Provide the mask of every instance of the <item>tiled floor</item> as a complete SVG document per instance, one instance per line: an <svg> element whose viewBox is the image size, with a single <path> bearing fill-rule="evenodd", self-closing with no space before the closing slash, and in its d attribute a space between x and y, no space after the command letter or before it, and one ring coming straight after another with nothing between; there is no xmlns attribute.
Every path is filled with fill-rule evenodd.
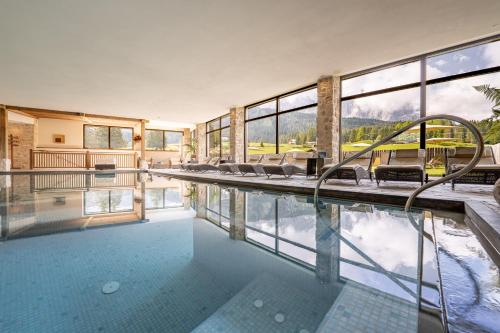
<svg viewBox="0 0 500 333"><path fill-rule="evenodd" d="M303 176L295 176L291 179L287 179L277 176L268 179L264 176L255 176L223 175L214 172L204 173L192 173L174 169L163 169L161 170L152 170L149 172L165 175L187 177L193 177L204 180L218 182L228 181L233 182L238 182L248 186L257 185L271 185L278 190L286 190L286 187L298 187L312 192L316 184L316 180L312 178L307 179ZM322 185L322 189L338 192L348 193L352 196L361 195L383 195L406 198L421 185L418 183L384 182L377 186L375 181L362 180L358 187L353 180L329 180L327 183ZM489 185L479 185L457 184L454 191L449 183L444 185L438 185L420 194L419 198L434 200L463 202L467 200L477 200L485 202L493 206L499 207L492 196L493 186Z"/></svg>

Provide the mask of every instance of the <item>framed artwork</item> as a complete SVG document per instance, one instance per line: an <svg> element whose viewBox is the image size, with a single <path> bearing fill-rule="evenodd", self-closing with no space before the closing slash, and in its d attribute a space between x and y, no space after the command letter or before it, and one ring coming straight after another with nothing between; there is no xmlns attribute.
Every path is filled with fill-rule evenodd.
<svg viewBox="0 0 500 333"><path fill-rule="evenodd" d="M54 134L53 137L53 143L64 144L65 142L65 135L59 134Z"/></svg>

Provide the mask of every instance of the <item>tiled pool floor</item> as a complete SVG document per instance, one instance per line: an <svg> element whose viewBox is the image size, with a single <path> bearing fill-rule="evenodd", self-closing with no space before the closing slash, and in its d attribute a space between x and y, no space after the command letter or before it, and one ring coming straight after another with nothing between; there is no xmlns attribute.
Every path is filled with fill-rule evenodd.
<svg viewBox="0 0 500 333"><path fill-rule="evenodd" d="M151 223L66 233L30 238L11 240L0 245L0 261L2 265L0 272L0 308L5 309L0 314L0 331L4 333L33 332L147 332L156 331L189 332L214 311L232 297L231 291L223 285L217 285L211 275L192 260L193 253L192 220L178 220L164 223ZM100 290L107 281L117 281L121 284L118 292L106 295Z"/></svg>

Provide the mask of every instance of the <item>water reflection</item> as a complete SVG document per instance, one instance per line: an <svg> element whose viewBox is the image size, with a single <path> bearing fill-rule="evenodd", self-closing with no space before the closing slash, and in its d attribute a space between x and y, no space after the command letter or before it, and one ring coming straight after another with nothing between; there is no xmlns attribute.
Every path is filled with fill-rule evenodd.
<svg viewBox="0 0 500 333"><path fill-rule="evenodd" d="M183 196L186 191L185 186L181 181L160 178L152 182L151 177L145 174L133 173L86 174L68 173L53 174L12 175L0 177L2 182L0 202L1 214L1 237L5 239L33 236L50 233L74 230L84 230L88 228L127 223L135 223L147 221L149 212L154 210L189 209L190 199Z"/></svg>

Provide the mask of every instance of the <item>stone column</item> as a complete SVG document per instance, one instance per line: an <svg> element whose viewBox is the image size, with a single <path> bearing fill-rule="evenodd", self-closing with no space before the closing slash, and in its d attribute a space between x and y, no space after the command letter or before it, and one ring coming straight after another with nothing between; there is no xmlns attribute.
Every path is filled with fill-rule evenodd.
<svg viewBox="0 0 500 333"><path fill-rule="evenodd" d="M318 96L317 119L317 151L327 151L327 157L332 158L334 162L338 162L339 158L340 138L339 134L340 124L340 77L324 76L319 79L317 84Z"/></svg>
<svg viewBox="0 0 500 333"><path fill-rule="evenodd" d="M234 107L230 109L230 154L234 159L236 163L243 163L244 161L245 140L244 135L244 128L245 124L244 119L244 107Z"/></svg>
<svg viewBox="0 0 500 333"><path fill-rule="evenodd" d="M197 146L197 150L196 154L197 156L197 160L200 161L204 160L207 156L206 143L206 123L196 124L196 132Z"/></svg>
<svg viewBox="0 0 500 333"><path fill-rule="evenodd" d="M191 160L191 156L189 155L188 154L186 145L191 145L191 133L189 128L184 128L183 131L183 145L181 148L181 156L182 162Z"/></svg>
<svg viewBox="0 0 500 333"><path fill-rule="evenodd" d="M145 160L146 159L145 138L145 132L146 122L145 120L141 120L141 132L140 151L140 155L141 161Z"/></svg>
<svg viewBox="0 0 500 333"><path fill-rule="evenodd" d="M8 111L4 105L0 105L0 171L8 171L8 133Z"/></svg>
<svg viewBox="0 0 500 333"><path fill-rule="evenodd" d="M340 205L328 204L325 208L320 209L316 214L316 247L317 251L316 260L316 277L323 283L330 283L336 281L338 278L339 272L340 242L337 236L330 229L330 228L338 232L340 227Z"/></svg>
<svg viewBox="0 0 500 333"><path fill-rule="evenodd" d="M238 240L245 240L245 213L244 215L245 207L245 193L237 190L233 188L230 193L230 229L229 233L231 239Z"/></svg>
<svg viewBox="0 0 500 333"><path fill-rule="evenodd" d="M196 196L196 217L204 219L206 219L207 215L207 209L206 211L207 203L207 185L201 183L197 185L196 190L197 191Z"/></svg>

